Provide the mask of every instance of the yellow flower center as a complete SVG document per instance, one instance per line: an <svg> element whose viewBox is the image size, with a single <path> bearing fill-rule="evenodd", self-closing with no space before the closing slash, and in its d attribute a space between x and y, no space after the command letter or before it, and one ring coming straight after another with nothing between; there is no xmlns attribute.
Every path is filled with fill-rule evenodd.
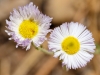
<svg viewBox="0 0 100 75"><path fill-rule="evenodd" d="M19 32L23 38L27 38L30 39L34 37L38 32L38 25L33 21L29 20L25 20L20 24L19 28Z"/></svg>
<svg viewBox="0 0 100 75"><path fill-rule="evenodd" d="M62 48L66 53L71 55L77 53L78 52L80 48L80 44L77 38L73 37L74 36L70 36L66 38L65 38L62 43L61 46L62 44Z"/></svg>

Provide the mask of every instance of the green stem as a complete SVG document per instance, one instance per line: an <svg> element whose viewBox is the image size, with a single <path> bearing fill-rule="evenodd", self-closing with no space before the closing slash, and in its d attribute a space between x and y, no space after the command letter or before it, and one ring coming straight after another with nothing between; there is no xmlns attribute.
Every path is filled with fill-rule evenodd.
<svg viewBox="0 0 100 75"><path fill-rule="evenodd" d="M33 45L36 49L41 51L49 55L53 55L53 52L49 52L49 51L43 48L41 47L43 46L37 47L32 43Z"/></svg>
<svg viewBox="0 0 100 75"><path fill-rule="evenodd" d="M49 52L49 51L43 48L39 47L37 47L37 49L49 55L53 55L53 52Z"/></svg>

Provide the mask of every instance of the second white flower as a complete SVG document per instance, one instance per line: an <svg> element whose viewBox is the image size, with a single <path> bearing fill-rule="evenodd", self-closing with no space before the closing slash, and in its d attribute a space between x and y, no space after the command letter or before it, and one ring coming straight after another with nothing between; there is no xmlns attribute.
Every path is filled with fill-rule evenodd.
<svg viewBox="0 0 100 75"><path fill-rule="evenodd" d="M54 28L54 29L51 34L50 37L48 44L49 44L49 49L54 52L54 57L59 57L60 60L62 60L62 64L66 66L67 69L74 69L84 67L87 63L88 62L93 58L94 48L95 50L94 38L93 40L92 35L89 30L85 29L87 28L81 24L76 23L72 22L70 23L64 23L59 27Z"/></svg>

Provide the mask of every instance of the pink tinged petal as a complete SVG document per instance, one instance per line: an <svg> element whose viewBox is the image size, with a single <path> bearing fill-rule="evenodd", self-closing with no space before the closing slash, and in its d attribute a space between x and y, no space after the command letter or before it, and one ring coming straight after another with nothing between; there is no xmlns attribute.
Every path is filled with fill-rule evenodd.
<svg viewBox="0 0 100 75"><path fill-rule="evenodd" d="M16 47L21 46L24 48L26 48L26 50L30 49L31 43L32 40L36 47L37 45L37 47L40 46L46 39L46 35L52 30L49 29L51 24L50 22L53 21L51 20L53 19L48 16L44 15L41 13L36 5L33 5L33 4L31 1L28 5L20 7L19 8L18 10L14 9L12 13L10 13L10 18L9 16L10 21L6 20L6 22L8 26L5 27L9 30L4 31L7 33L7 34L11 36L10 40L13 39L14 39L15 43L16 41L17 43ZM27 40L27 38L23 38L19 33L18 29L20 24L23 20L30 20L30 19L34 21L38 24L40 29L39 28L39 32L36 37L37 38L32 38L31 40Z"/></svg>

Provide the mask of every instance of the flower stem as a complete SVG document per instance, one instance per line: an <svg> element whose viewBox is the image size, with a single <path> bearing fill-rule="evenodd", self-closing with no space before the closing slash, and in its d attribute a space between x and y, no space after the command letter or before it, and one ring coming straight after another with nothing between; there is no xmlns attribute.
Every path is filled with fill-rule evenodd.
<svg viewBox="0 0 100 75"><path fill-rule="evenodd" d="M43 46L36 47L33 43L33 45L36 49L41 51L49 55L53 55L53 52L50 52L42 47Z"/></svg>
<svg viewBox="0 0 100 75"><path fill-rule="evenodd" d="M49 55L53 55L53 52L49 52L49 51L41 47L37 47L37 49Z"/></svg>

